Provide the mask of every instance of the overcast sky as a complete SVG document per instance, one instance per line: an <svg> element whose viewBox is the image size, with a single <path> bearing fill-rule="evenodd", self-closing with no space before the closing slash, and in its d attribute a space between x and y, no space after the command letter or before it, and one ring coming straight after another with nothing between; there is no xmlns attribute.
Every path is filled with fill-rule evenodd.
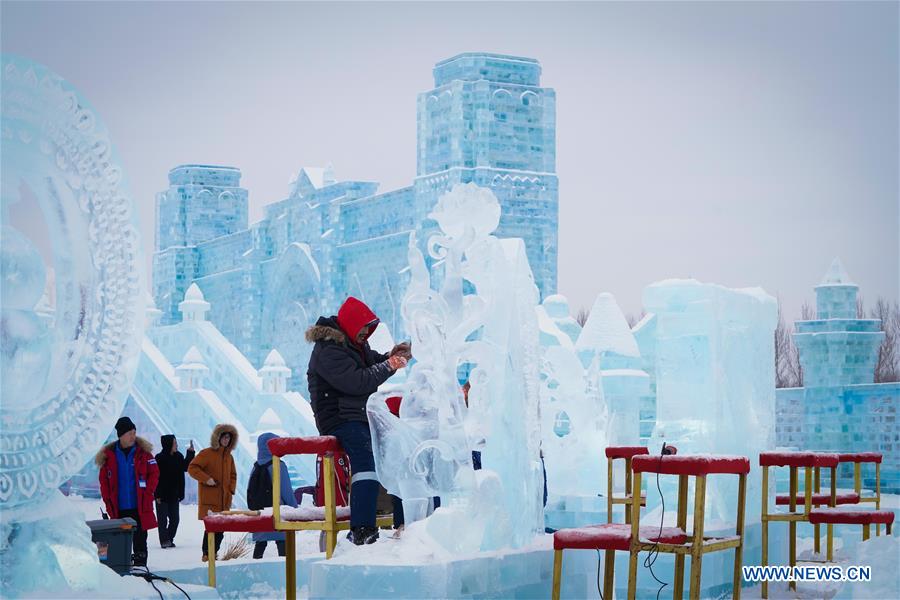
<svg viewBox="0 0 900 600"><path fill-rule="evenodd" d="M839 256L866 299L900 297L900 194L898 190L898 3L361 3L3 3L1 7L2 49L45 64L76 86L104 119L127 173L149 255L153 251L154 195L167 187L167 170L183 162L239 166L251 200L251 222L260 219L263 205L286 197L288 178L302 166L333 163L338 179L379 180L382 192L411 184L416 168L416 93L433 87L432 66L440 60L464 51L487 51L535 57L543 66L542 84L557 92L557 166L560 204L559 291L569 297L573 311L591 305L597 292L613 292L625 312L639 314L643 287L659 279L684 276L735 287L761 286L784 301L788 317L796 316L835 256Z"/></svg>

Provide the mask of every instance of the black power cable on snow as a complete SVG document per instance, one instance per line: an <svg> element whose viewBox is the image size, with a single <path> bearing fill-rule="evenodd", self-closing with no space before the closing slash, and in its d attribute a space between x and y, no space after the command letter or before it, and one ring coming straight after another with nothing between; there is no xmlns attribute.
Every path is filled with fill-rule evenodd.
<svg viewBox="0 0 900 600"><path fill-rule="evenodd" d="M160 576L154 573L150 572L146 566L140 567L136 566L131 569L129 574L133 576L142 578L146 581L150 583L162 600L165 600L161 592L154 583L154 581L161 581L169 583L178 589L189 600L191 599L187 592L175 582L169 578Z"/></svg>

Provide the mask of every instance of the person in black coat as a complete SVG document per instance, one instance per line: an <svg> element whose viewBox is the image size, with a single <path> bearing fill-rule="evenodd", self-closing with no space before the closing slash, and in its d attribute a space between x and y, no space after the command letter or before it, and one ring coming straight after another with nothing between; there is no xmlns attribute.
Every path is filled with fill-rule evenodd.
<svg viewBox="0 0 900 600"><path fill-rule="evenodd" d="M356 545L373 542L379 537L376 525L376 507L379 488L366 409L367 400L372 393L411 358L409 344L398 344L388 355L371 350L367 340L378 325L378 318L364 303L350 296L339 309L337 316L321 317L306 332L306 340L315 344L310 359L307 375L311 405L319 434L336 436L349 457L351 470L351 529L349 537Z"/></svg>
<svg viewBox="0 0 900 600"><path fill-rule="evenodd" d="M179 452L177 441L174 435L169 434L161 436L162 451L155 456L160 474L159 482L155 493L158 522L158 531L161 548L175 548L174 539L179 523L179 511L180 503L184 498L185 483L184 474L195 455L192 440L188 448L186 457Z"/></svg>

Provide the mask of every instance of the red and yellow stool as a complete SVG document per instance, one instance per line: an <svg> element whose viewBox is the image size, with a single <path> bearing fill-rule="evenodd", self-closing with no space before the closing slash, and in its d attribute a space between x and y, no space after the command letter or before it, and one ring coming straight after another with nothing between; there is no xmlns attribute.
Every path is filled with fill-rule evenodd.
<svg viewBox="0 0 900 600"><path fill-rule="evenodd" d="M839 454L839 463L854 463L854 492L859 498L859 503L875 503L875 510L880 510L881 497L880 486L880 467L883 457L881 453L873 452L862 452L858 453L843 453ZM862 465L868 463L875 464L875 487L873 496L863 495L862 484ZM881 522L876 522L876 536L880 536L880 528Z"/></svg>
<svg viewBox="0 0 900 600"><path fill-rule="evenodd" d="M827 499L829 507L833 507L837 504L836 481L836 470L839 460L838 454L832 453L796 452L764 452L759 454L759 463L762 468L761 537L762 546L761 565L765 567L768 563L768 523L777 521L789 523L789 563L792 567L796 565L796 527L798 522L809 522L809 514L813 509L814 497L818 500ZM789 493L787 497L788 513L768 513L768 502L769 467L788 467L790 475ZM824 498L814 493L814 474L817 488L820 477L820 471L823 467L830 469L830 493ZM804 468L805 481L803 495L803 512L797 512L798 490L798 472L799 468ZM763 581L761 592L763 599L768 597L768 582ZM819 532L816 524L815 539L815 551L819 551ZM789 588L796 589L796 582L789 582ZM776 505L780 503L776 496Z"/></svg>
<svg viewBox="0 0 900 600"><path fill-rule="evenodd" d="M863 542L870 538L870 530L872 523L878 527L882 524L886 525L887 536L891 534L891 528L895 514L891 511L850 511L832 508L821 508L810 511L809 516L810 522L819 525L824 523L827 527L827 561L833 561L833 526L837 524L854 525L859 525L863 526L862 535Z"/></svg>
<svg viewBox="0 0 900 600"><path fill-rule="evenodd" d="M702 559L704 554L730 549L734 549L733 599L739 600L742 580L741 575L747 476L750 470L749 458L740 456L714 455L671 455L667 456L639 456L633 460L634 477L633 488L635 494L639 493L643 473L665 475L677 475L679 479L676 528L685 529L687 524L687 506L689 478L693 477L695 490L693 527L687 542L679 544L644 545L632 535L629 575L628 597L633 600L636 592L638 555L640 551L655 548L660 552L675 554L675 565L673 598L681 599L683 593L685 555L691 555L691 564L689 592L691 598L700 598ZM708 475L726 475L737 475L739 480L735 529L735 535L722 538L704 537L706 482ZM632 504L632 530L636 533L640 526L640 506Z"/></svg>
<svg viewBox="0 0 900 600"><path fill-rule="evenodd" d="M608 466L607 507L607 523L613 523L613 506L617 504L625 504L625 524L631 524L631 512L630 508L632 501L631 489L632 485L632 460L635 456L648 455L650 451L645 447L607 447L605 450ZM614 460L624 460L625 466L624 478L625 486L623 496L614 496L613 488ZM640 500L641 506L646 506L646 495L641 493Z"/></svg>
<svg viewBox="0 0 900 600"><path fill-rule="evenodd" d="M213 513L203 518L204 527L207 537L207 548L215 549L215 534L229 532L258 533L275 531L272 516L261 516L258 511L228 511L221 513ZM208 583L210 587L216 588L216 551L208 552ZM287 565L291 564L292 559L288 558ZM286 575L292 574L290 568Z"/></svg>
<svg viewBox="0 0 900 600"><path fill-rule="evenodd" d="M559 599L561 583L562 553L564 549L592 549L605 551L604 585L604 598L612 598L614 573L614 551L621 550L630 552L628 589L627 598L633 600L636 595L638 554L645 549L675 554L674 598L680 599L683 595L684 556L692 556L690 591L691 598L699 597L702 554L735 548L734 597L739 600L744 524L744 510L746 494L746 478L750 468L747 457L701 455L697 456L661 456L635 455L632 460L633 475L632 498L640 497L642 473L657 473L663 475L678 475L679 480L676 528L663 528L640 525L640 502L630 503L631 524L609 524L557 531L554 535L554 566L553 599ZM735 535L723 538L704 537L706 477L713 474L730 474L739 476L738 502ZM695 477L694 529L690 535L686 533L688 485L690 477Z"/></svg>
<svg viewBox="0 0 900 600"><path fill-rule="evenodd" d="M294 600L296 596L296 571L295 532L299 530L317 530L325 532L326 544L325 551L327 560L331 558L337 542L337 531L350 529L350 522L347 516L339 518L336 507L334 458L335 454L343 452L342 447L335 436L309 436L275 438L268 441L268 447L273 456L272 469L273 505L273 523L275 531L284 531L286 535L287 574L286 585L288 600ZM322 518L305 519L283 519L280 501L280 458L289 455L310 455L323 455L323 469L325 504ZM391 527L393 519L392 514L377 518L376 524L380 527Z"/></svg>

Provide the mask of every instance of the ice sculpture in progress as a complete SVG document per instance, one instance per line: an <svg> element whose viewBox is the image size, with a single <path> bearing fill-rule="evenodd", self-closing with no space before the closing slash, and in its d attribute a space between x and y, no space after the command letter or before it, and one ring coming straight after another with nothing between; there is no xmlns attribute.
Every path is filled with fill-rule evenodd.
<svg viewBox="0 0 900 600"><path fill-rule="evenodd" d="M106 438L121 409L138 363L144 316L140 241L125 183L106 130L96 114L72 86L45 67L21 58L4 55L2 62L2 338L2 433L0 437L0 549L3 595L35 594L36 590L64 592L96 590L119 577L98 562L96 548L80 513L73 514L57 488L84 465ZM53 264L46 265L34 241L10 224L11 205L37 203L33 213L43 215ZM35 310L45 287L49 265L55 271L55 306L50 317Z"/></svg>
<svg viewBox="0 0 900 600"><path fill-rule="evenodd" d="M379 480L414 510L408 521L431 496L441 496L442 506L425 523L429 535L454 553L524 546L543 528L539 409L539 352L536 310L538 295L521 239L498 239L492 235L500 220L500 206L492 191L465 183L441 197L430 215L441 230L427 242L428 254L442 263L443 275L439 290L435 290L423 256L412 239L409 249L411 280L402 304L402 313L416 359L404 387L399 419L391 414L377 395L368 404ZM459 365L470 364L467 409L458 378ZM472 471L471 450L482 450L483 471Z"/></svg>

